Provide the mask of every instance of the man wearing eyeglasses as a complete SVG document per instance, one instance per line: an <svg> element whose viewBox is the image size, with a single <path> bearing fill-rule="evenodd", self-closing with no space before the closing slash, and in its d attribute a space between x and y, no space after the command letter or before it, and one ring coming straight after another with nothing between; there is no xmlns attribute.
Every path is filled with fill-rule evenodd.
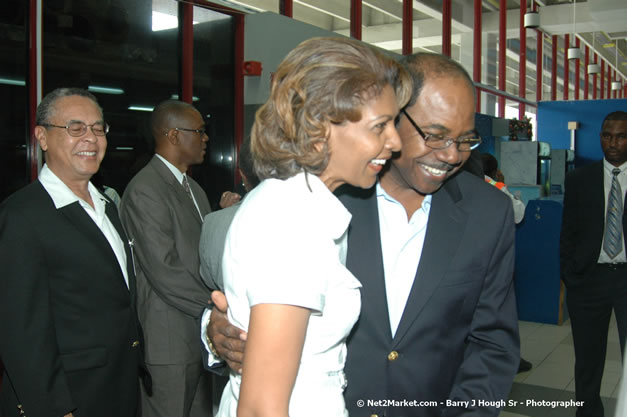
<svg viewBox="0 0 627 417"><path fill-rule="evenodd" d="M514 225L511 202L499 191L473 175L460 169L480 140L475 129L475 96L472 81L460 65L445 56L433 54L417 54L405 58L405 64L413 75L415 94L401 114L397 126L402 142L401 154L393 160L374 191L347 195L344 201L353 215L349 236L347 266L362 283L362 313L349 339L346 369L349 381L345 396L349 415L428 416L497 416L506 401L519 361L518 326L512 278L514 262ZM389 403L367 403L378 398L396 400Z"/></svg>
<svg viewBox="0 0 627 417"><path fill-rule="evenodd" d="M42 168L37 180L8 198L0 207L0 353L5 365L0 402L0 416L89 416L126 417L136 415L139 395L138 375L144 375L148 392L150 388L148 375L142 371L142 334L136 314L136 288L128 239L119 220L115 204L98 191L89 180L98 170L106 151L108 127L95 97L85 90L74 88L59 88L46 95L37 109L34 133L45 155L46 164Z"/></svg>
<svg viewBox="0 0 627 417"><path fill-rule="evenodd" d="M168 417L211 416L211 395L209 379L203 368L196 320L202 313L210 298L210 292L200 276L198 248L203 217L211 211L206 194L199 184L186 174L189 168L203 162L208 140L205 123L200 113L191 104L174 100L167 100L156 106L151 116L151 131L155 141L155 156L129 183L123 195L121 206L122 221L130 238L134 240L138 293L138 314L145 332L146 348L146 363L154 381L152 397L142 390L142 412L144 417Z"/></svg>
<svg viewBox="0 0 627 417"><path fill-rule="evenodd" d="M514 262L514 223L511 203L505 195L476 176L459 170L480 143L475 127L475 99L472 81L461 66L445 56L433 54L417 54L404 59L414 79L414 95L400 115L397 126L402 142L402 151L386 168L375 188L368 190L345 188L341 198L353 216L349 230L347 266L362 283L362 308L360 316L348 339L345 371L348 381L345 398L349 416L432 417L451 416L496 417L506 402L519 362L519 336L512 277ZM208 332L214 348L233 369L239 369L244 343L234 338L240 332L223 324L224 300L214 295L215 303Z"/></svg>

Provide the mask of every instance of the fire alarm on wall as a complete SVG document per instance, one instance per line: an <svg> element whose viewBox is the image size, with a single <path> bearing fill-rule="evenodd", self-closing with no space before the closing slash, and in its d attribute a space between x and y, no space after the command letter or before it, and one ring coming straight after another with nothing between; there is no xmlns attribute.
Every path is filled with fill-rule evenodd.
<svg viewBox="0 0 627 417"><path fill-rule="evenodd" d="M258 61L245 61L243 64L243 72L245 76L260 76L262 72L262 63Z"/></svg>

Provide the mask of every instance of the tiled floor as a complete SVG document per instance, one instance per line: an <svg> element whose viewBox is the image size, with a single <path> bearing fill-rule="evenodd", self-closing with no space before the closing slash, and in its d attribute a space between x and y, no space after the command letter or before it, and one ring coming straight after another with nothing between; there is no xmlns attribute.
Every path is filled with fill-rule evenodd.
<svg viewBox="0 0 627 417"><path fill-rule="evenodd" d="M526 405L527 400L542 401L561 401L574 400L574 352L569 320L562 326L520 321L521 356L532 363L533 367L530 371L518 374L515 380L509 399L519 403L515 406L506 406L500 414L500 417L575 417L575 408L558 407L554 408L530 404ZM612 317L608 338L608 347L601 393L605 409L605 417L613 417L619 390L619 384L622 373L620 348L618 334L614 317Z"/></svg>

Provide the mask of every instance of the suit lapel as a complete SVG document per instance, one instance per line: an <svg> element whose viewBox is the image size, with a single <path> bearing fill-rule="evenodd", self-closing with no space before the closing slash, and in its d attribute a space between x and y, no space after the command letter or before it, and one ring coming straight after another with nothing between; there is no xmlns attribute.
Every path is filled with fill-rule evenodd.
<svg viewBox="0 0 627 417"><path fill-rule="evenodd" d="M128 285L133 304L135 300L135 293L136 289L135 280L133 252L130 246L131 244L122 226L117 209L111 201L107 200L105 207L105 211L106 215L113 225L121 239L123 243L127 260L126 264L128 280L129 280Z"/></svg>
<svg viewBox="0 0 627 417"><path fill-rule="evenodd" d="M382 254L377 201L375 187L369 190L363 190L351 189L350 194L343 195L341 199L353 216L349 227L348 244L347 267L362 284L362 319L368 319L376 334L382 340L390 340L391 334L387 305Z"/></svg>
<svg viewBox="0 0 627 417"><path fill-rule="evenodd" d="M194 203L189 197L182 185L178 181L174 175L166 165L155 155L149 163L157 172L161 176L163 180L171 189L171 195L175 196L179 206L176 210L181 210L186 215L194 218L199 225L202 225L202 220Z"/></svg>
<svg viewBox="0 0 627 417"><path fill-rule="evenodd" d="M462 195L456 180L453 178L448 180L441 190L433 194L424 245L417 271L400 323L394 338L394 346L400 342L422 310L440 283L451 263L461 241L467 219L467 214L459 204L462 200Z"/></svg>
<svg viewBox="0 0 627 417"><path fill-rule="evenodd" d="M97 246L99 256L104 256L109 258L108 261L112 265L119 265L117 258L107 239L89 215L85 211L78 201L72 203L57 210L66 217L69 223L77 229L80 233L84 235L89 242ZM124 284L122 281L120 284Z"/></svg>

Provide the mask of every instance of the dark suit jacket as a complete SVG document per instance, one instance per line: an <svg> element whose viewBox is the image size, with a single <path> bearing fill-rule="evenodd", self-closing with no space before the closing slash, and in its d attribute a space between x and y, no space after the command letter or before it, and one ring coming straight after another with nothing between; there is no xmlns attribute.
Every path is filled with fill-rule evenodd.
<svg viewBox="0 0 627 417"><path fill-rule="evenodd" d="M178 365L201 362L200 326L197 321L210 299L210 291L200 277L198 248L202 222L198 211L175 176L159 158L155 156L129 183L124 193L121 206L121 217L129 237L135 240L138 295L138 311L146 339L146 363L153 365ZM203 216L210 212L210 206L205 193L198 183L189 177L190 186Z"/></svg>
<svg viewBox="0 0 627 417"><path fill-rule="evenodd" d="M73 410L75 416L98 417L127 417L135 415L138 396L138 368L141 363L141 333L135 313L133 271L129 266L130 294L115 255L104 235L78 202L56 210L53 201L40 182L36 181L8 198L0 207L0 263L2 270L0 278L0 354L5 364L4 379L0 396L0 414L5 417L18 416L18 405L22 404L26 417L58 417ZM123 241L128 242L113 203L106 203L106 212ZM125 244L129 265L131 258L129 247Z"/></svg>
<svg viewBox="0 0 627 417"><path fill-rule="evenodd" d="M603 160L586 165L571 172L566 176L562 225L560 240L560 259L562 279L567 287L571 288L582 284L590 274L591 269L596 265L601 251L605 224L605 198L603 164ZM623 211L623 240L627 231L627 218Z"/></svg>
<svg viewBox="0 0 627 417"><path fill-rule="evenodd" d="M493 407L478 408L476 403L467 407L446 407L445 400L506 400L519 362L518 324L513 286L514 244L514 224L511 201L502 192L469 173L461 172L433 195L423 250L413 286L395 337L391 337L386 299L377 203L375 188L340 197L354 216L349 229L347 266L362 283L362 308L360 317L348 340L346 404L351 417L369 416L373 414L393 416L498 416L499 410ZM402 406L402 400L437 401L435 406ZM397 404L368 405L367 400L400 400ZM366 402L362 408L358 406L358 399Z"/></svg>

